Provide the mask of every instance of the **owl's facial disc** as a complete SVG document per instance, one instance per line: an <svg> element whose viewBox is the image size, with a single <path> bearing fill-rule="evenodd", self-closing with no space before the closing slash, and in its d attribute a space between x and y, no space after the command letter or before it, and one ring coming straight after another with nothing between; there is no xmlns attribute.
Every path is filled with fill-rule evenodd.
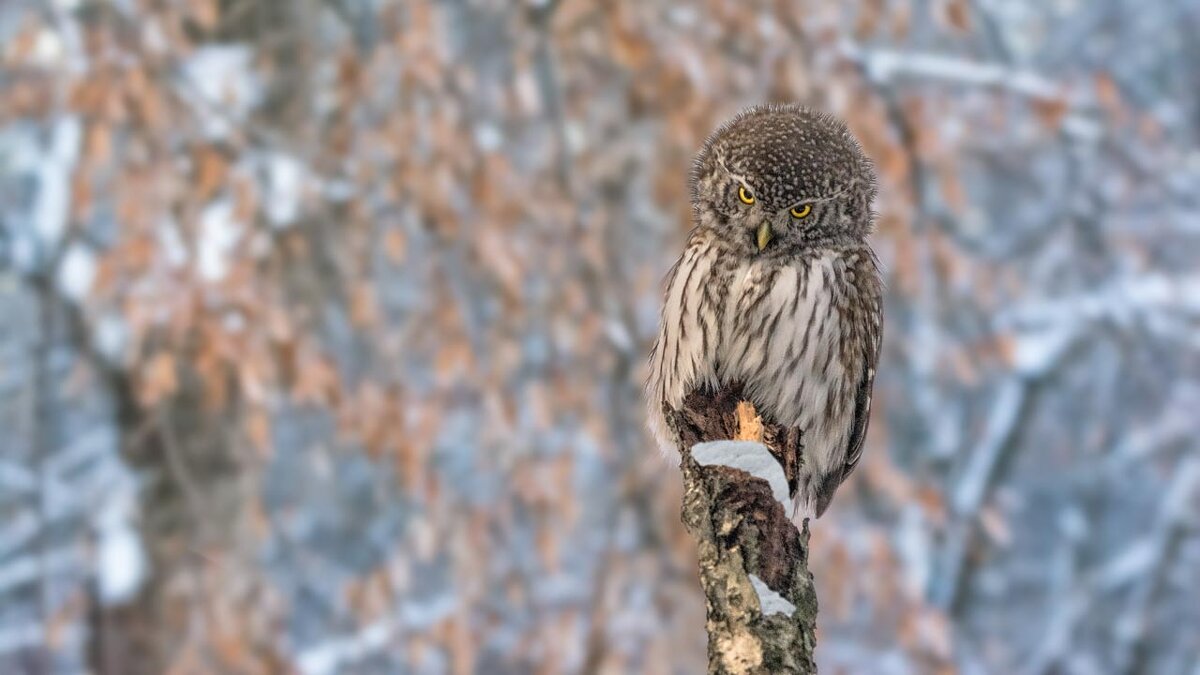
<svg viewBox="0 0 1200 675"><path fill-rule="evenodd" d="M692 206L700 224L715 229L735 242L739 250L748 255L787 255L811 246L836 241L862 240L874 229L871 204L875 196L875 178L872 165L844 124L836 118L796 105L767 105L754 107L733 118L710 136L696 159L691 178Z"/></svg>
<svg viewBox="0 0 1200 675"><path fill-rule="evenodd" d="M803 228L813 211L813 203L809 201L798 202L777 212L772 216L760 207L756 207L757 201L752 192L743 185L738 188L738 196L746 212L743 222L754 228L752 237L758 251L762 252L778 236L787 237L790 230L797 227Z"/></svg>

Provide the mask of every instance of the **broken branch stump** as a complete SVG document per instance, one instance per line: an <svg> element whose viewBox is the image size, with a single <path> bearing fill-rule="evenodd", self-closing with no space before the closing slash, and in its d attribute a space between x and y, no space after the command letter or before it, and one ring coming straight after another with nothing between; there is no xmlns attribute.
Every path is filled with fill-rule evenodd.
<svg viewBox="0 0 1200 675"><path fill-rule="evenodd" d="M682 520L697 544L700 579L706 597L709 674L816 674L814 657L817 602L812 577L808 570L808 529L799 530L789 518L790 498L783 464L798 457L800 440L794 430L785 430L768 421L764 423L749 402L742 399L740 386L714 392L696 391L688 397L680 411L667 411L668 423L679 442L684 488Z"/></svg>

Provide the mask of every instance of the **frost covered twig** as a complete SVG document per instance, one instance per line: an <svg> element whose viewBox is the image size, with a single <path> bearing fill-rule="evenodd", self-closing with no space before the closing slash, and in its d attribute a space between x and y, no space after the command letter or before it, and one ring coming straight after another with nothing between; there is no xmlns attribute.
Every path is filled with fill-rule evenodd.
<svg viewBox="0 0 1200 675"><path fill-rule="evenodd" d="M1063 94L1064 88L1057 83L1039 74L1029 71L1016 70L1004 64L973 61L948 55L877 49L864 49L852 43L844 43L841 49L842 55L850 60L863 65L874 81L887 82L898 76L909 76L978 86L1003 88L1014 93L1035 98L1060 98Z"/></svg>
<svg viewBox="0 0 1200 675"><path fill-rule="evenodd" d="M957 604L967 572L964 568L975 533L977 517L1007 453L1014 447L1013 440L1028 409L1033 383L1015 378L998 394L982 447L974 453L957 489L951 496L954 518L941 551L939 567L941 571L932 581L928 596L937 607L950 610Z"/></svg>
<svg viewBox="0 0 1200 675"><path fill-rule="evenodd" d="M709 673L815 673L814 651L817 604L812 578L808 570L808 531L795 528L785 507L789 490L778 457L784 455L781 449L798 442L792 434L780 433L772 423L761 424L750 405L739 400L741 391L733 387L717 392L695 392L685 400L684 410L668 415L670 426L680 440L684 488L682 520L697 543L700 579L706 595Z"/></svg>
<svg viewBox="0 0 1200 675"><path fill-rule="evenodd" d="M1176 562L1182 540L1194 526L1197 516L1190 504L1200 484L1200 460L1193 458L1183 464L1170 483L1155 522L1148 533L1093 569L1075 574L1048 622L1043 643L1022 672L1033 675L1051 672L1067 657L1079 626L1100 598L1132 585L1125 612L1113 624L1113 642L1118 655L1116 661L1124 666L1118 672L1142 672L1154 612L1170 571Z"/></svg>
<svg viewBox="0 0 1200 675"><path fill-rule="evenodd" d="M1125 612L1115 627L1116 645L1121 672L1143 672L1147 669L1148 651L1153 649L1152 630L1153 615L1169 585L1168 575L1178 558L1184 538L1195 522L1196 517L1192 504L1200 482L1200 459L1192 457L1181 466L1167 489L1154 530L1149 536L1150 552L1146 559L1148 569L1138 575L1138 585L1134 588Z"/></svg>

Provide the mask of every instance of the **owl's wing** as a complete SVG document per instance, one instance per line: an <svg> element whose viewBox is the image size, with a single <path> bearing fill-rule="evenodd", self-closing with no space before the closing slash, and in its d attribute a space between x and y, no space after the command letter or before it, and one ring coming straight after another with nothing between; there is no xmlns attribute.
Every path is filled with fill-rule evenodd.
<svg viewBox="0 0 1200 675"><path fill-rule="evenodd" d="M674 439L668 427L664 414L664 406L677 410L693 387L712 378L710 353L717 340L715 315L705 299L704 289L718 253L706 231L694 230L687 247L668 275L659 335L651 355L647 388L649 425L664 454L674 448Z"/></svg>
<svg viewBox="0 0 1200 675"><path fill-rule="evenodd" d="M872 400L873 385L880 352L883 319L881 293L877 270L872 259L869 271L863 277L864 284L859 288L863 300L858 304L859 310L854 317L855 328L862 335L858 385L855 397L855 411L852 431L841 477L843 481L855 468L861 457L868 427Z"/></svg>
<svg viewBox="0 0 1200 675"><path fill-rule="evenodd" d="M826 474L816 477L802 506L807 517L820 517L828 507L838 487L855 468L861 457L869 421L875 370L879 355L882 324L882 289L877 266L873 255L868 251L863 254L851 256L849 264L851 280L842 315L846 322L843 328L851 339L844 342L842 355L847 388L841 390L844 397L852 397L853 415L841 463L832 465Z"/></svg>

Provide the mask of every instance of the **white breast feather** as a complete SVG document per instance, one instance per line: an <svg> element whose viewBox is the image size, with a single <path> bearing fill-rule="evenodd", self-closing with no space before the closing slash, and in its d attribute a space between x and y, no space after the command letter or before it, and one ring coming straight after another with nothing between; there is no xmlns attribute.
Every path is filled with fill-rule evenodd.
<svg viewBox="0 0 1200 675"><path fill-rule="evenodd" d="M709 247L693 246L686 251L672 277L667 292L659 338L651 363L650 394L651 408L649 412L651 428L663 452L672 450L672 442L661 411L661 401L679 409L685 396L699 385L713 381L716 377L711 367L718 341L710 338L709 354L705 354L701 337L701 320L712 329L716 322L715 311L704 303L702 289L709 276L715 254Z"/></svg>
<svg viewBox="0 0 1200 675"><path fill-rule="evenodd" d="M700 246L688 249L670 283L658 345L651 364L651 401L663 402L678 409L687 393L705 383L741 381L747 385L747 393L781 424L801 427L804 450L803 484L806 475L822 475L843 461L852 431L854 410L838 401L832 415L825 414L829 400L847 375L837 354L841 331L840 318L831 306L839 289L826 286L826 275L836 280L834 256L825 256L789 266L779 271L770 287L765 286L770 276L762 261L755 260L736 267L729 283L723 322L717 340L710 340L709 353L703 354L700 321L715 328L716 309L705 304L701 290L712 270L711 248ZM659 405L651 404L651 426L665 452L672 446ZM753 330L760 325L769 327L775 315L782 314L772 330ZM720 363L721 373L713 372L713 363ZM686 296L688 312L683 311Z"/></svg>

